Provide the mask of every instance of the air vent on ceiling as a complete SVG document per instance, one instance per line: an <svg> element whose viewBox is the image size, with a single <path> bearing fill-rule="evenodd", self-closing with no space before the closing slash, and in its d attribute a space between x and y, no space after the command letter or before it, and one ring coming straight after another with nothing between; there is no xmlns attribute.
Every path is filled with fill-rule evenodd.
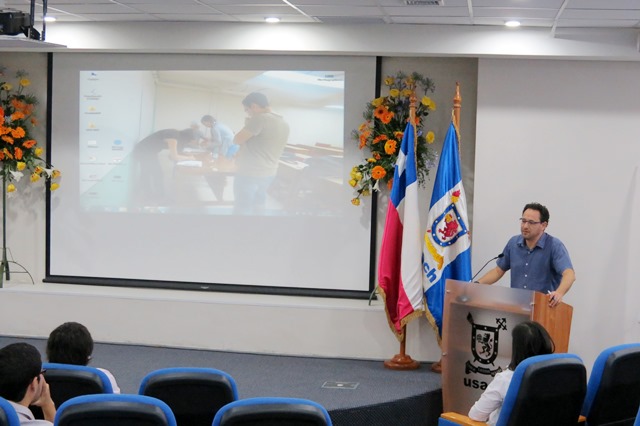
<svg viewBox="0 0 640 426"><path fill-rule="evenodd" d="M367 24L385 24L385 21L382 19L377 17L355 16L314 16L314 18L325 24L344 24L348 25Z"/></svg>
<svg viewBox="0 0 640 426"><path fill-rule="evenodd" d="M405 0L405 4L411 6L443 6L444 4L444 0Z"/></svg>

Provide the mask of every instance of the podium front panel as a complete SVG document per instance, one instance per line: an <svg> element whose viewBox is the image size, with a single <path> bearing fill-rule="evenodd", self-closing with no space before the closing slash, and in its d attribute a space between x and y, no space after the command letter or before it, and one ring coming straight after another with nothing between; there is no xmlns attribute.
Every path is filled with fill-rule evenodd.
<svg viewBox="0 0 640 426"><path fill-rule="evenodd" d="M481 395L496 374L506 368L510 362L512 341L511 330L518 324L531 318L532 313L533 291L448 280L446 284L442 340L443 407L445 412L452 411L463 414L467 414L472 405Z"/></svg>

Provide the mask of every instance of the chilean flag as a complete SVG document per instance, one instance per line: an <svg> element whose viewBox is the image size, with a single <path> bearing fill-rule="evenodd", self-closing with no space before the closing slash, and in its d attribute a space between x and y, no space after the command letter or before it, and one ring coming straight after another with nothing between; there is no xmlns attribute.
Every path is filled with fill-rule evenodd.
<svg viewBox="0 0 640 426"><path fill-rule="evenodd" d="M422 264L422 231L420 224L415 149L415 127L409 123L405 130L395 166L393 184L390 196L381 248L378 275L379 284L378 289L384 301L390 327L400 342L404 339L403 326L413 319L425 313Z"/></svg>

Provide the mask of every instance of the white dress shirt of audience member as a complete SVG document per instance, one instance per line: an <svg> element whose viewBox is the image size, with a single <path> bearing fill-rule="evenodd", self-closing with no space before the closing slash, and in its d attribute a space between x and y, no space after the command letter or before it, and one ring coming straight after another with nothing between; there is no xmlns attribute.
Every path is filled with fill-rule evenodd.
<svg viewBox="0 0 640 426"><path fill-rule="evenodd" d="M512 354L511 361L507 369L497 374L485 390L478 401L473 405L468 414L472 420L486 422L490 425L495 425L499 417L504 400L516 367L524 360L532 356L548 354L553 353L555 348L552 339L548 333L539 323L532 321L525 321L514 327L512 331Z"/></svg>
<svg viewBox="0 0 640 426"><path fill-rule="evenodd" d="M88 329L82 324L75 322L66 322L54 329L50 334L47 343L46 351L48 361L52 363L59 363L86 366L91 361L94 345L92 337ZM96 367L108 377L114 393L120 393L120 390L112 373L103 368Z"/></svg>
<svg viewBox="0 0 640 426"><path fill-rule="evenodd" d="M52 426L56 413L56 407L50 395L49 387L42 373L42 359L40 354L34 346L27 343L12 343L0 349L0 396L6 399L15 409L21 425ZM28 406L37 406L41 408L44 416L44 420L36 420Z"/></svg>

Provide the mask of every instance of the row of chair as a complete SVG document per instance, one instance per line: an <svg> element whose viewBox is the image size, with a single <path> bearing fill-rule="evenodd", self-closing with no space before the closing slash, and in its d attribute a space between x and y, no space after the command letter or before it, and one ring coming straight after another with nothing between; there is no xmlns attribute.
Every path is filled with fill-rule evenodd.
<svg viewBox="0 0 640 426"><path fill-rule="evenodd" d="M128 394L91 394L72 398L65 402L58 408L54 424L56 426L167 426L192 425L189 423L179 423L169 405L157 398L142 395ZM209 424L213 426L271 426L275 425L288 426L328 426L332 424L327 411L320 405L310 400L294 398L250 398L232 402L221 407ZM20 421L13 407L4 399L0 397L0 426L20 426Z"/></svg>
<svg viewBox="0 0 640 426"><path fill-rule="evenodd" d="M501 410L496 426L519 425L553 425L557 426L583 424L587 426L640 426L640 343L614 346L605 350L597 357L587 384L585 365L578 356L571 354L556 354L535 356L525 360L516 367ZM439 420L439 426L458 425L483 425L486 423L474 421L459 413L443 413Z"/></svg>

